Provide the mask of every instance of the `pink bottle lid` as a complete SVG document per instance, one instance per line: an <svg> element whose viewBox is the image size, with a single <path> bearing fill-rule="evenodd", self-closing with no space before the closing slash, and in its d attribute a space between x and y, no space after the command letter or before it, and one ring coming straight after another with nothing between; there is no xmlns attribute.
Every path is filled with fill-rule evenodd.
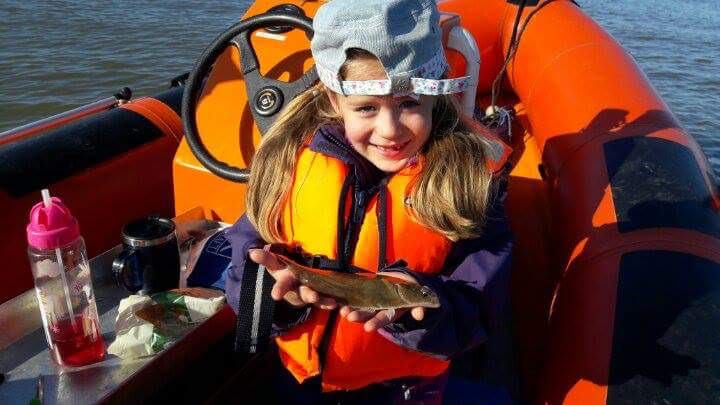
<svg viewBox="0 0 720 405"><path fill-rule="evenodd" d="M29 218L29 222L26 228L27 234L27 238L29 245L37 249L54 249L68 244L72 242L80 236L79 226L77 221L73 216L70 211L58 197L51 197L51 202L49 208L42 202L34 205L30 212Z"/></svg>

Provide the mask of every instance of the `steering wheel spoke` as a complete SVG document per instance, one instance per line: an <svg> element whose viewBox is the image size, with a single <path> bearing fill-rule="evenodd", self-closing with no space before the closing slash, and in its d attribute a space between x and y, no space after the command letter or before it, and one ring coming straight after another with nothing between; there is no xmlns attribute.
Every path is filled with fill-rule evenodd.
<svg viewBox="0 0 720 405"><path fill-rule="evenodd" d="M294 81L289 83L285 82L281 82L286 88L286 94L298 94L313 86L319 79L317 72L314 66L313 66L301 76L301 77Z"/></svg>
<svg viewBox="0 0 720 405"><path fill-rule="evenodd" d="M239 49L243 75L246 76L251 72L255 71L259 74L259 63L255 52L250 42L250 31L244 31L239 34L230 41L233 44Z"/></svg>

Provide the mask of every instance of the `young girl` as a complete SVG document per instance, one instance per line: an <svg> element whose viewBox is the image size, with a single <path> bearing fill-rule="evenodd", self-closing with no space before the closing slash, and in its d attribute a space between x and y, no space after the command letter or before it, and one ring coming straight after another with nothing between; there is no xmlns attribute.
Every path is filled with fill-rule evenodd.
<svg viewBox="0 0 720 405"><path fill-rule="evenodd" d="M347 399L438 402L447 378L450 359L485 342L486 364L497 375L507 376L509 369L501 347L509 337L496 334L506 328L507 286L511 237L504 221L498 145L486 129L460 113L454 94L463 90L467 78L445 78L447 67L441 42L438 11L433 0L335 0L320 7L315 17L311 48L321 82L294 99L263 138L252 165L247 198L247 213L227 232L233 246L233 263L227 277L226 293L229 303L237 310L243 273L256 264L264 265L275 280L271 295L277 302L273 322L282 368L277 377L283 402L307 403ZM381 272L427 286L439 295L441 308L364 312L345 307L299 283L265 244L281 244L289 254L312 258L313 265L338 271L359 270Z"/></svg>

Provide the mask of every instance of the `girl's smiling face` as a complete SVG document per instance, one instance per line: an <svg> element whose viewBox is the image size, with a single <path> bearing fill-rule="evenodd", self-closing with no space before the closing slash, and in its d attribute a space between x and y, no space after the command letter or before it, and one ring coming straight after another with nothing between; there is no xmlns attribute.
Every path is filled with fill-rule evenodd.
<svg viewBox="0 0 720 405"><path fill-rule="evenodd" d="M410 159L420 151L430 136L434 98L429 96L422 96L417 100L412 97L377 96L356 95L344 96L336 94L328 90L328 95L335 110L343 120L346 138L355 150L381 170L388 173L394 173L405 167ZM355 59L346 65L343 80L386 80L387 76L378 60L373 58L364 57Z"/></svg>

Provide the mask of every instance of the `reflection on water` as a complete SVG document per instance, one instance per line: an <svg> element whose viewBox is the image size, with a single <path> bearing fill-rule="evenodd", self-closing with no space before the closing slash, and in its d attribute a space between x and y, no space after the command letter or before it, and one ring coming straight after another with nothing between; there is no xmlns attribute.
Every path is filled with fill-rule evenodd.
<svg viewBox="0 0 720 405"><path fill-rule="evenodd" d="M188 1L179 3L168 0L148 2L137 0L105 2L88 2L77 0L30 1L4 0L0 5L0 19L12 22L0 28L0 131L111 95L123 86L130 86L137 95L153 94L166 88L171 78L189 70L204 47L225 28L237 21L250 1ZM581 1L582 7L617 39L635 58L684 127L697 139L707 154L716 173L720 173L720 108L720 65L718 61L720 37L720 15L716 0L677 1L673 0L643 0L628 2L609 0Z"/></svg>

